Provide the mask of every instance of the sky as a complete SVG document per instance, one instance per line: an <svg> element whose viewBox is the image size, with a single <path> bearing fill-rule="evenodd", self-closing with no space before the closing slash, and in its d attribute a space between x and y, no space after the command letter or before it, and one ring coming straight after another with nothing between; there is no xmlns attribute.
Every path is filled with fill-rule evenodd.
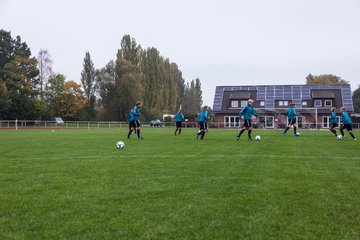
<svg viewBox="0 0 360 240"><path fill-rule="evenodd" d="M144 48L156 47L164 57L177 64L187 82L197 78L201 80L204 104L212 106L216 86L230 85L289 84L304 84L307 74L335 74L350 82L354 91L360 83L360 0L228 0L104 0L0 0L0 28L11 32L13 37L19 35L31 49L33 56L37 56L40 49L48 49L54 62L53 70L66 76L67 80L73 80L80 82L83 60L86 51L89 51L96 68L103 68L110 60L115 59L122 35L129 34Z"/></svg>

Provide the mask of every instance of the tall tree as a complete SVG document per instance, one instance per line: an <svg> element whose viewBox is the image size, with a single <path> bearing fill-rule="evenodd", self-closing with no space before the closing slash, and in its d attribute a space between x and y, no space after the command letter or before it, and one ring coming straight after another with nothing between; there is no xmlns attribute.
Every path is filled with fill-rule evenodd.
<svg viewBox="0 0 360 240"><path fill-rule="evenodd" d="M96 80L98 88L98 93L100 98L99 103L99 109L103 109L103 112L99 113L99 118L103 120L113 120L118 119L115 109L116 105L114 100L119 98L118 94L115 90L115 86L117 79L115 68L115 63L111 60L106 66L101 69L96 71Z"/></svg>
<svg viewBox="0 0 360 240"><path fill-rule="evenodd" d="M353 92L353 96L352 96L354 107L354 112L359 113L360 113L360 84L357 89Z"/></svg>
<svg viewBox="0 0 360 240"><path fill-rule="evenodd" d="M306 78L306 84L309 85L326 85L331 84L335 85L342 84L349 84L349 82L345 80L338 76L330 74L322 74L317 76L315 75L309 74Z"/></svg>
<svg viewBox="0 0 360 240"><path fill-rule="evenodd" d="M93 63L89 52L86 52L84 59L83 68L81 75L81 81L83 89L84 89L86 100L87 105L85 110L86 114L86 118L91 119L89 120L94 120L96 116L95 106L96 98L95 94L96 92L96 77L95 68Z"/></svg>
<svg viewBox="0 0 360 240"><path fill-rule="evenodd" d="M21 41L20 35L14 39L11 37L11 33L0 29L0 99L1 111L0 119L7 119L24 118L33 119L39 117L39 106L37 97L38 93L36 89L38 86L38 79L37 77L39 73L36 67L37 66L37 62L35 58L31 58L31 52L26 43Z"/></svg>
<svg viewBox="0 0 360 240"><path fill-rule="evenodd" d="M38 54L37 63L38 61L37 67L38 65L39 74L40 94L41 101L42 100L44 100L44 96L43 92L48 80L53 73L52 68L52 66L53 62L49 53L48 50L44 49L41 49Z"/></svg>
<svg viewBox="0 0 360 240"><path fill-rule="evenodd" d="M201 83L199 78L196 78L195 83L195 102L197 105L199 109L202 104L203 103L202 96Z"/></svg>

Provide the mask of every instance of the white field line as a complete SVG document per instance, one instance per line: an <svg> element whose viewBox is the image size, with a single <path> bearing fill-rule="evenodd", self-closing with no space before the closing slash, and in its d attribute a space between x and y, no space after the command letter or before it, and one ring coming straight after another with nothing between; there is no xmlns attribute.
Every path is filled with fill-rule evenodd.
<svg viewBox="0 0 360 240"><path fill-rule="evenodd" d="M267 154L257 155L259 154L213 154L209 155L199 154L184 154L178 157L185 158L199 158L203 159L212 158L234 158L238 159L245 158L254 158L252 157L267 159L271 158L272 159L286 158L297 159L315 159L349 160L360 160L360 156L300 156L296 155L292 156L285 155ZM27 157L23 159L30 160L64 160L75 159L73 160L80 159L99 159L119 157L120 158L132 158L130 159L139 158L172 158L177 156L169 154L133 154L129 155L120 153L119 151L119 155L102 155L80 156L74 156L52 157Z"/></svg>

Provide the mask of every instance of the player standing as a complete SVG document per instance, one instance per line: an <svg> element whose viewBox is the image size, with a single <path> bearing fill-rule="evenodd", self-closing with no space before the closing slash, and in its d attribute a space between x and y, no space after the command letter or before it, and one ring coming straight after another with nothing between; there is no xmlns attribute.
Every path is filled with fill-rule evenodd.
<svg viewBox="0 0 360 240"><path fill-rule="evenodd" d="M181 133L182 127L182 123L184 120L184 116L181 111L180 109L177 114L175 116L176 128L175 133L175 137L177 134L178 129L179 131L179 136Z"/></svg>
<svg viewBox="0 0 360 240"><path fill-rule="evenodd" d="M199 121L199 124L200 130L197 134L197 139L200 135L201 137L201 141L204 137L205 133L207 130L207 122L209 119L208 114L208 110L207 112L208 107L207 106L203 106L201 109L201 110L198 121Z"/></svg>
<svg viewBox="0 0 360 240"><path fill-rule="evenodd" d="M340 110L342 113L342 117L341 121L342 123L340 127L340 131L343 137L345 136L343 130L344 129L346 129L354 140L357 140L352 132L352 123L351 119L349 115L346 111L346 109L345 107L341 107Z"/></svg>
<svg viewBox="0 0 360 240"><path fill-rule="evenodd" d="M336 138L337 134L335 129L338 125L338 120L336 114L336 108L334 107L331 108L330 123L330 130L334 135Z"/></svg>
<svg viewBox="0 0 360 240"><path fill-rule="evenodd" d="M140 110L142 106L142 102L140 101L138 101L135 106L134 106L130 112L129 119L130 123L129 124L129 132L127 136L127 139L130 139L130 136L134 130L137 134L138 139L141 140L144 138L140 136L140 132L141 124L139 120L140 114L141 116L141 112Z"/></svg>
<svg viewBox="0 0 360 240"><path fill-rule="evenodd" d="M239 141L241 136L246 129L248 132L248 140L251 141L252 141L251 135L252 129L252 123L251 121L252 115L257 116L258 116L258 113L253 109L252 105L254 101L255 100L249 99L247 105L238 113L240 120L243 114L244 116L244 125L237 136L237 140Z"/></svg>
<svg viewBox="0 0 360 240"><path fill-rule="evenodd" d="M299 136L298 132L297 134L296 120L296 116L298 116L294 108L294 106L297 104L293 103L290 103L290 107L287 112L288 121L288 125L284 131L282 135L285 136L286 136L286 132L293 126L294 132L294 136Z"/></svg>

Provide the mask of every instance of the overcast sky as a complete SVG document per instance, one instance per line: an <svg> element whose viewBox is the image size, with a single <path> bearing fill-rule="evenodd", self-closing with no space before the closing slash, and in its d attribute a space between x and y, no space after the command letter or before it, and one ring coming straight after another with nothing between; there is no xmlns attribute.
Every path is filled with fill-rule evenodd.
<svg viewBox="0 0 360 240"><path fill-rule="evenodd" d="M360 0L239 0L126 0L0 0L0 28L11 31L13 37L20 35L29 46L36 57L40 49L48 49L54 61L54 71L67 75L67 79L79 82L85 52L89 51L96 68L102 68L109 60L114 59L123 34L131 34L143 48L155 46L163 56L178 64L186 81L199 77L202 85L204 103L212 106L216 85L291 84L303 84L308 73L317 74L331 73L351 82L353 91L360 83Z"/></svg>

